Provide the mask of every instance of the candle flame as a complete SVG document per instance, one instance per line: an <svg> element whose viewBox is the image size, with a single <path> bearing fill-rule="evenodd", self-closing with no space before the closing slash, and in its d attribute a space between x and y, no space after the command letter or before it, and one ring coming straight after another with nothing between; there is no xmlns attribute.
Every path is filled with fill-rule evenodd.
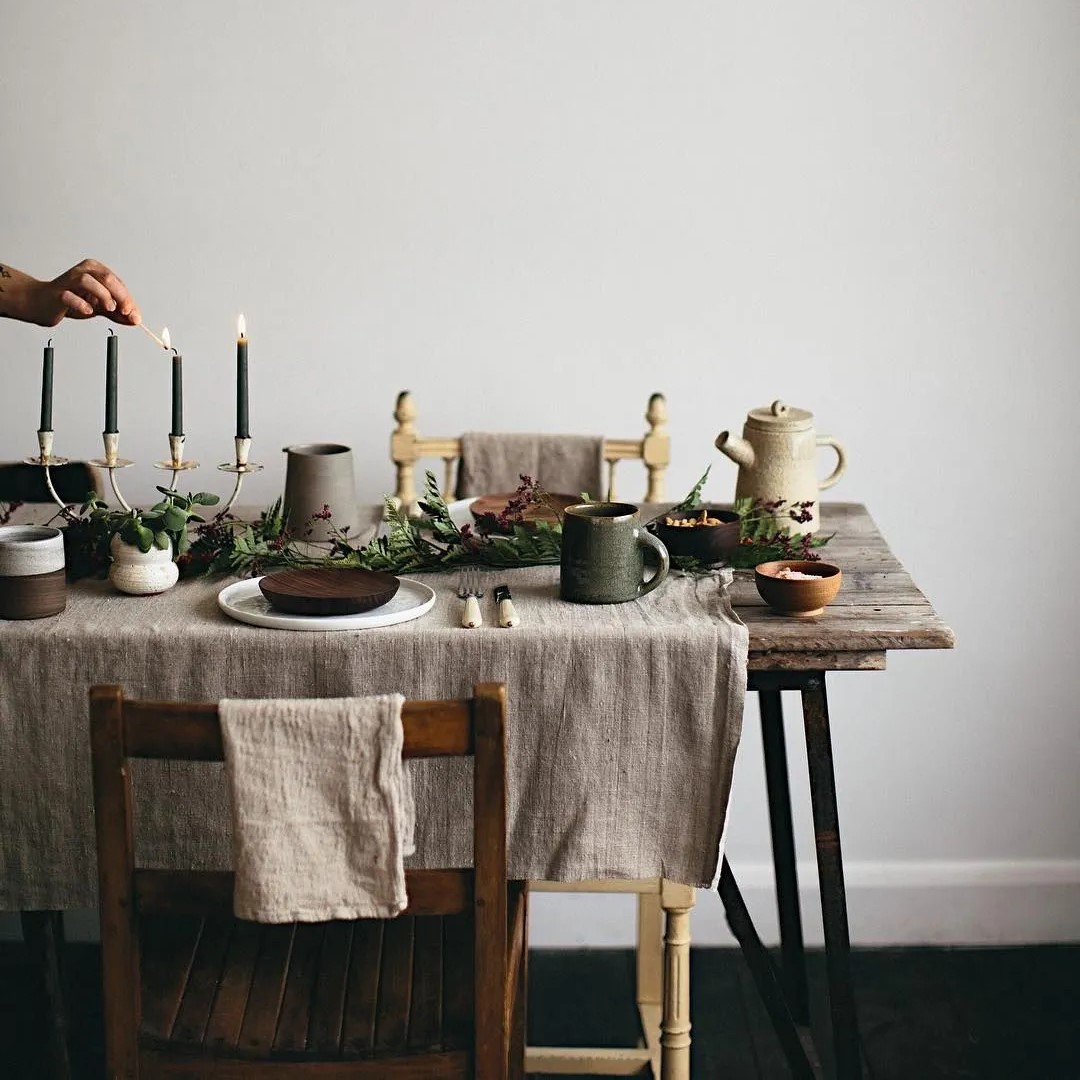
<svg viewBox="0 0 1080 1080"><path fill-rule="evenodd" d="M168 350L172 348L170 333L167 327L162 329L161 337L161 341L164 349Z"/></svg>
<svg viewBox="0 0 1080 1080"><path fill-rule="evenodd" d="M237 335L239 339L244 339L246 336L246 321L244 315L240 314L237 320Z"/></svg>

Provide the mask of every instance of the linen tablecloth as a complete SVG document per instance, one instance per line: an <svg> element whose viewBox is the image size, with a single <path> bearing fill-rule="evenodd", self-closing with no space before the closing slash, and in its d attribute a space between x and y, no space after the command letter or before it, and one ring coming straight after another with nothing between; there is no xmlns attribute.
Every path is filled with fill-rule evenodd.
<svg viewBox="0 0 1080 1080"><path fill-rule="evenodd" d="M674 577L642 600L614 606L574 606L557 600L558 568L540 567L489 575L488 584L509 581L523 625L498 629L489 606L484 629L462 630L454 576L422 575L438 594L434 610L420 620L383 629L328 633L303 633L253 628L223 616L215 600L225 580L184 582L156 598L118 595L106 581L71 585L65 613L41 621L0 623L0 909L71 908L95 904L96 886L87 691L95 683L119 683L129 697L216 701L223 697L346 696L398 691L410 698L465 697L478 680L507 683L509 743L508 845L511 877L565 881L661 877L706 886L714 876L743 708L748 634L730 607L721 577ZM137 854L143 865L221 869L229 866L228 808L220 765L136 762ZM412 762L418 811L416 855L411 866L462 866L471 864L471 761Z"/></svg>

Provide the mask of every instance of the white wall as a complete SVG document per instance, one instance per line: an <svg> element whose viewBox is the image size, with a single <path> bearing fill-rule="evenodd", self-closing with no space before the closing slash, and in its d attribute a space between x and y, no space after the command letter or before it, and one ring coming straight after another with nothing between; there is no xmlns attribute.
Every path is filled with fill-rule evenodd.
<svg viewBox="0 0 1080 1080"><path fill-rule="evenodd" d="M232 338L236 312L246 312L251 337L254 458L269 465L250 491L267 502L282 486L282 446L291 441L343 439L358 449L362 496L373 501L392 484L386 449L395 392L411 387L431 434L484 426L637 434L649 392L668 394L674 437L673 493L681 494L712 459L714 435L780 394L817 412L820 428L848 442L852 467L835 496L867 503L903 561L959 635L956 653L894 656L887 673L837 676L831 685L834 734L854 936L861 941L981 941L1080 938L1080 741L1075 562L1079 307L1080 9L1068 0L738 4L613 2L323 3L0 3L0 260L46 276L89 254L117 267L152 325L168 324L187 361L189 452L209 465L227 458L232 431ZM57 332L56 452L85 457L100 451L103 324L67 322ZM146 465L166 453L168 365L143 334L123 332L121 446L143 466L129 474L134 495L145 498L156 478ZM756 711L751 709L733 797L729 853L764 920L769 854ZM33 451L42 330L0 323L0 459ZM627 904L548 898L537 905L536 942L628 941ZM716 896L702 895L695 927L699 940L726 940ZM729 496L735 467L718 459L710 495ZM810 841L808 800L797 782L797 828ZM221 491L221 476L205 466L194 482ZM797 774L803 761L797 728L788 724Z"/></svg>

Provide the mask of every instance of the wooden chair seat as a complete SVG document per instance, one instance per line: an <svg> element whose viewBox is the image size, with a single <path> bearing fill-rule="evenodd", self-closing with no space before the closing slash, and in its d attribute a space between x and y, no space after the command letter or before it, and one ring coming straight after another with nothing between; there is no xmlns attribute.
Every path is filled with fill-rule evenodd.
<svg viewBox="0 0 1080 1080"><path fill-rule="evenodd" d="M316 924L263 925L233 918L204 919L191 916L146 916L143 921L143 1002L140 1044L163 1060L185 1061L200 1057L253 1062L372 1061L375 1075L388 1075L386 1057L400 1058L426 1076L467 1076L472 1053L473 925L471 914Z"/></svg>

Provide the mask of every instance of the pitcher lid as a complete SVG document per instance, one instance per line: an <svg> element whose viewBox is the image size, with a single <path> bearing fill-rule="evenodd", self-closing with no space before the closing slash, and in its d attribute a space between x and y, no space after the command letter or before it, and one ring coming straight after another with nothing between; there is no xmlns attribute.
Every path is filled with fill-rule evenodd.
<svg viewBox="0 0 1080 1080"><path fill-rule="evenodd" d="M769 405L749 410L747 418L747 426L770 431L795 431L804 430L812 426L813 414L807 410L790 406L778 399Z"/></svg>

